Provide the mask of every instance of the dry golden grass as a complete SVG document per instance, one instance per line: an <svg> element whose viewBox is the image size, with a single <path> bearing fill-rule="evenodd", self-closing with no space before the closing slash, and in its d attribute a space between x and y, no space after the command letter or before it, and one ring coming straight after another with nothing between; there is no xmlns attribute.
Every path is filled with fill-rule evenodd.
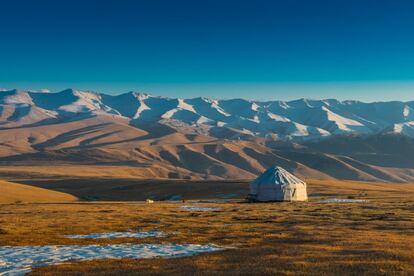
<svg viewBox="0 0 414 276"><path fill-rule="evenodd" d="M60 192L44 189L27 185L20 184L6 181L0 181L0 204L22 202L61 202L74 201L78 199L74 196Z"/></svg>
<svg viewBox="0 0 414 276"><path fill-rule="evenodd" d="M128 166L116 166L80 165L69 165L65 164L63 165L37 166L0 166L0 175L4 178L9 178L9 177L21 179L41 178L46 179L64 177L80 177L97 178L104 177L133 178L140 177L138 178L148 177L144 173L145 171L141 169Z"/></svg>
<svg viewBox="0 0 414 276"><path fill-rule="evenodd" d="M35 268L33 275L59 275L100 274L113 275L136 274L225 274L248 275L252 274L305 275L329 275L358 274L381 275L409 275L414 273L414 192L412 183L403 185L348 182L310 181L309 187L310 193L315 195L366 198L371 200L366 203L318 203L316 196L309 202L252 204L232 202L224 203L204 203L199 205L223 208L221 211L205 212L190 212L180 209L181 203L158 203L153 204L117 202L50 204L18 204L0 205L0 245L88 244L131 243L209 243L232 247L224 251L183 258L134 260L101 260ZM85 234L93 232L122 231L129 229L156 230L168 233L179 232L162 238L129 239L76 240L64 238L64 234Z"/></svg>

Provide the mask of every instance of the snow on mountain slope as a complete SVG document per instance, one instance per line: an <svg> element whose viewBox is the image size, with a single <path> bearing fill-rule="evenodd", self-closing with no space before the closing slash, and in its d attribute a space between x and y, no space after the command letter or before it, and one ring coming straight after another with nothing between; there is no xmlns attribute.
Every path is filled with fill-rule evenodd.
<svg viewBox="0 0 414 276"><path fill-rule="evenodd" d="M201 117L201 115L197 114L197 113L192 105L187 103L182 99L177 99L178 103L177 102L177 107L170 110L165 113L160 117L163 119L173 119L181 121L188 123L196 123Z"/></svg>
<svg viewBox="0 0 414 276"><path fill-rule="evenodd" d="M71 118L75 119L79 115L91 116L104 115L117 116L135 122L130 124L156 122L178 126L182 123L191 128L211 129L212 133L227 133L218 129L230 129L229 133L241 133L261 137L278 137L276 139L301 141L318 139L340 134L372 134L390 131L414 137L412 122L414 121L414 102L385 102L365 103L357 101L339 101L334 99L318 100L302 99L291 101L271 101L263 102L240 99L216 100L205 98L181 99L152 96L144 93L130 92L114 96L93 92L69 89L55 93L41 91L33 92L18 90L0 91L0 125L4 128L36 123L48 119Z"/></svg>
<svg viewBox="0 0 414 276"><path fill-rule="evenodd" d="M409 121L411 122L406 122L402 123L394 124L392 131L394 133L402 134L407 136L414 137L414 121Z"/></svg>
<svg viewBox="0 0 414 276"><path fill-rule="evenodd" d="M407 102L407 103L395 101L389 102L383 102L365 103L354 101L345 101L338 106L341 110L345 110L349 113L360 117L373 123L378 128L385 128L393 124L408 121L414 120L414 112L410 112L414 106L410 106L412 102Z"/></svg>
<svg viewBox="0 0 414 276"><path fill-rule="evenodd" d="M107 106L102 103L100 94L92 92L85 91L81 91L70 89L69 89L56 93L29 92L34 104L44 109L56 111L61 114L70 113L74 114L83 113L103 112L106 113L120 113L118 112L114 112L111 108Z"/></svg>
<svg viewBox="0 0 414 276"><path fill-rule="evenodd" d="M271 119L275 121L284 122L289 122L291 121L287 118L283 116L274 114L270 112L267 112L266 115Z"/></svg>
<svg viewBox="0 0 414 276"><path fill-rule="evenodd" d="M85 92L74 91L73 94L76 98L77 99L73 102L66 105L62 105L57 109L63 111L70 113L82 113L94 111L99 111L103 108L100 103L99 96L93 93Z"/></svg>
<svg viewBox="0 0 414 276"><path fill-rule="evenodd" d="M259 108L259 107L256 103L242 99L232 99L230 100L220 100L218 103L219 105L225 112L234 116L240 116L238 117L248 118L252 119L257 112Z"/></svg>
<svg viewBox="0 0 414 276"><path fill-rule="evenodd" d="M32 100L28 92L15 89L13 90L8 90L0 91L0 104L33 104Z"/></svg>
<svg viewBox="0 0 414 276"><path fill-rule="evenodd" d="M109 107L117 114L121 115L125 117L136 119L140 117L141 113L146 110L151 110L143 101L149 97L147 94L143 94L134 92L130 92L123 94L115 96L101 94L101 100L104 105Z"/></svg>
<svg viewBox="0 0 414 276"><path fill-rule="evenodd" d="M216 121L220 121L224 120L231 115L223 110L219 105L217 100L213 100L206 98L193 98L195 99L190 99L185 101L192 105L195 111L196 112L201 115L212 120Z"/></svg>
<svg viewBox="0 0 414 276"><path fill-rule="evenodd" d="M169 111L170 111L177 108L179 103L177 99L172 99L163 97L159 97L149 96L147 98L142 100L142 103L147 107L149 107L147 109L142 111L138 119L144 121L157 121L163 119L163 115Z"/></svg>
<svg viewBox="0 0 414 276"><path fill-rule="evenodd" d="M361 123L352 119L341 116L331 111L326 107L322 106L322 111L326 112L327 120L334 123L333 124L338 128L333 132L339 134L343 132L351 132L368 133L370 132L369 128L368 128Z"/></svg>
<svg viewBox="0 0 414 276"><path fill-rule="evenodd" d="M187 110L191 112L196 113L196 111L195 111L193 106L187 103L182 99L178 99L178 103L177 107L182 110Z"/></svg>

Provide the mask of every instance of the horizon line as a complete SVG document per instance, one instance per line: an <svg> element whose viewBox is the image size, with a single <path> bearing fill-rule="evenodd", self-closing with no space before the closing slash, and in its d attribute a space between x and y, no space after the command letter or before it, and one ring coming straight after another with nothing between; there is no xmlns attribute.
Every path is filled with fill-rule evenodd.
<svg viewBox="0 0 414 276"><path fill-rule="evenodd" d="M40 89L24 89L14 88L10 89L8 88L0 87L0 92L19 91L33 93L56 94L64 92L69 90L86 93L93 93L102 95L111 96L115 97L131 93L135 93L140 95L144 95L157 98L176 99L182 99L187 100L192 99L203 98L213 100L243 100L251 102L258 102L262 103L271 102L286 102L286 103L303 100L304 101L337 101L341 103L350 102L357 102L369 104L371 103L394 102L408 103L414 101L414 97L410 100L381 100L367 101L356 99L350 99L327 98L301 97L293 98L288 100L276 99L277 98L269 99L259 99L240 97L229 97L231 98L224 97L220 98L216 97L203 96L187 97L176 97L160 95L154 94L155 93L142 92L134 90L130 90L125 92L121 92L114 94L109 93L105 92L101 92L93 89L81 89L70 87L63 89L58 89L53 91L46 88Z"/></svg>

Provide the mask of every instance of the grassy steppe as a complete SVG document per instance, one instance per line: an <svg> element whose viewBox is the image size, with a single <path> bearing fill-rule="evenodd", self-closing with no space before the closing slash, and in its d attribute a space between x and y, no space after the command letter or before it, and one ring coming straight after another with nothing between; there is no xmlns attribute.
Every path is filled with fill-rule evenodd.
<svg viewBox="0 0 414 276"><path fill-rule="evenodd" d="M338 181L309 181L309 193L314 196L309 202L252 204L232 202L222 203L197 203L202 206L221 207L222 211L202 212L190 212L180 209L182 202L148 204L133 202L82 202L51 204L0 204L0 245L94 244L121 243L211 243L231 247L225 251L184 258L133 260L107 260L83 262L35 268L32 275L55 275L104 274L108 275L149 274L222 274L335 275L351 274L386 275L414 275L414 184L384 184ZM165 237L138 239L75 240L64 238L64 234L85 234L93 232L122 231L130 229L139 229L145 231L159 230L170 234ZM333 197L370 199L365 203L318 203L318 198ZM186 201L185 205L195 204Z"/></svg>

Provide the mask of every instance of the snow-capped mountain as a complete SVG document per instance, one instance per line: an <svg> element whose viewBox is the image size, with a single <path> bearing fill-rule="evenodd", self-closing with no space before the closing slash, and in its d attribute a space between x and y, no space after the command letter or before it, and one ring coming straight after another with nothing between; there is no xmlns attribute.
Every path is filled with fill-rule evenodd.
<svg viewBox="0 0 414 276"><path fill-rule="evenodd" d="M369 181L414 182L414 102L389 102L365 103L356 101L318 100L301 99L292 101L250 101L242 99L225 100L202 98L185 99L160 97L142 93L130 92L118 95L108 95L100 93L68 89L60 92L11 90L0 91L0 165L7 166L25 165L38 166L53 164L64 166L68 164L126 166L131 173L142 178L231 179L248 179L253 178L270 166L279 165L301 176L322 179L334 178Z"/></svg>
<svg viewBox="0 0 414 276"><path fill-rule="evenodd" d="M4 129L71 119L75 120L79 117L103 115L119 117L130 121L132 125L158 122L176 128L184 125L187 128L202 129L210 134L216 133L222 130L231 130L226 138L231 139L236 139L247 136L254 136L275 139L299 141L312 140L329 137L333 135L352 134L375 134L383 132L391 132L414 137L414 101L408 102L383 102L367 103L356 101L340 101L332 99L322 100L314 100L302 99L291 101L250 101L241 99L218 100L206 98L181 99L153 96L143 93L131 92L114 96L95 92L68 89L54 94L47 91L34 92L18 90L0 91L0 128Z"/></svg>

